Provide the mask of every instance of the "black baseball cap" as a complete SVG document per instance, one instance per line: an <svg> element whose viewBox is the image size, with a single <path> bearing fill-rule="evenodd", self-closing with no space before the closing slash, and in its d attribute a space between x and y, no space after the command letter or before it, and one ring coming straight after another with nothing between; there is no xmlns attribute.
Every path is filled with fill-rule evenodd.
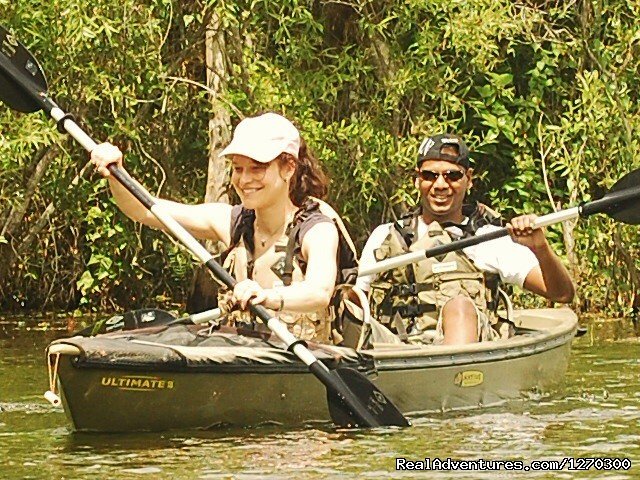
<svg viewBox="0 0 640 480"><path fill-rule="evenodd" d="M426 138L421 144L418 151L417 163L418 167L424 160L443 160L458 164L465 168L469 168L469 151L467 146L463 140L456 135L450 134L440 134ZM445 147L453 147L457 149L457 155L453 155L449 153L443 153L442 150Z"/></svg>

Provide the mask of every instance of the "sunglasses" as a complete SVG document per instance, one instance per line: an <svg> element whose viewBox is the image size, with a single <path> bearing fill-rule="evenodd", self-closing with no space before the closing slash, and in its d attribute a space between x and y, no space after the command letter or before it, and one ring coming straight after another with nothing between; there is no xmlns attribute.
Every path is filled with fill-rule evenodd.
<svg viewBox="0 0 640 480"><path fill-rule="evenodd" d="M436 172L429 170L420 170L419 175L424 181L435 182L442 175L447 182L456 182L461 180L465 175L465 173L459 170L449 170L442 172Z"/></svg>

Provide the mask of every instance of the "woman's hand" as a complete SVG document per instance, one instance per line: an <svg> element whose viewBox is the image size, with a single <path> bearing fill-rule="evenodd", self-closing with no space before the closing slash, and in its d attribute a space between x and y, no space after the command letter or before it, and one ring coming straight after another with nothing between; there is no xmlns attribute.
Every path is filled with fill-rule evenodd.
<svg viewBox="0 0 640 480"><path fill-rule="evenodd" d="M533 224L538 217L532 214L519 216L513 219L506 225L506 227L513 241L531 249L534 253L548 247L548 244L544 232L542 228L534 228Z"/></svg>
<svg viewBox="0 0 640 480"><path fill-rule="evenodd" d="M115 163L118 167L122 167L122 163L123 155L119 148L107 142L105 142L93 149L91 153L91 161L94 165L96 170L105 178L110 176L110 171L108 170L108 166Z"/></svg>
<svg viewBox="0 0 640 480"><path fill-rule="evenodd" d="M263 304L267 298L267 290L262 288L258 283L252 280L243 280L236 284L233 291L233 301L239 304L243 310L247 308L250 300L253 305Z"/></svg>

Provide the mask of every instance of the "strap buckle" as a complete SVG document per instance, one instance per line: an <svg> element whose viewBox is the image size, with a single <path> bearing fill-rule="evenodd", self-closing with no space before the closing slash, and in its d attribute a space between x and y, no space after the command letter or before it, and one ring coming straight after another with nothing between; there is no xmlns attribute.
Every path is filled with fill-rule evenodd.
<svg viewBox="0 0 640 480"><path fill-rule="evenodd" d="M413 283L411 284L404 284L398 285L393 287L393 294L397 296L407 296L416 295L418 292L417 284Z"/></svg>

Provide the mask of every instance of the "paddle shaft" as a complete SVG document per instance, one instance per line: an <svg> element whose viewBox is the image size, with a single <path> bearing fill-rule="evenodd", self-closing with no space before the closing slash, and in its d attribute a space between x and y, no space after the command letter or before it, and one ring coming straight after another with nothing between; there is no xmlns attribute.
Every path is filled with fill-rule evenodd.
<svg viewBox="0 0 640 480"><path fill-rule="evenodd" d="M218 319L222 314L220 308L213 309L197 313L182 318L183 321L189 322L189 321L195 324L205 323L209 321Z"/></svg>
<svg viewBox="0 0 640 480"><path fill-rule="evenodd" d="M215 308L183 317L175 318L170 321L161 323L162 326L166 326L186 324L193 324L197 325L206 323L212 321L216 320L222 316L221 308Z"/></svg>
<svg viewBox="0 0 640 480"><path fill-rule="evenodd" d="M502 228L491 232L459 240L446 244L427 249L396 256L379 262L368 268L361 268L358 276L364 276L374 274L415 263L425 259L435 257L509 235L507 228ZM532 228L540 228L580 217L585 217L597 213L605 212L610 209L640 197L640 186L615 192L610 192L603 198L577 206L539 217L533 223Z"/></svg>

